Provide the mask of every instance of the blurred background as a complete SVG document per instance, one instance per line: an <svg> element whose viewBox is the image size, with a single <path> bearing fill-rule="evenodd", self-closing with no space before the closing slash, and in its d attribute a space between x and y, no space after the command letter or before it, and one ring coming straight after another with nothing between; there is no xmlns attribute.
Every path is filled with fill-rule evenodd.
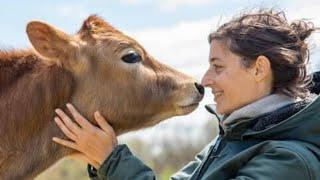
<svg viewBox="0 0 320 180"><path fill-rule="evenodd" d="M97 14L117 28L139 41L149 53L161 61L169 65L193 76L200 81L208 65L209 45L207 41L208 34L222 24L241 12L259 8L273 8L285 11L289 20L302 19L308 19L314 22L316 26L320 26L320 18L318 14L320 7L318 0L230 0L226 1L222 0L85 0L81 1L71 0L65 1L59 0L51 1L45 0L37 1L33 0L25 1L12 0L1 2L0 13L1 31L0 45L1 49L27 48L31 46L27 38L25 31L26 24L32 20L42 20L71 34L78 31L84 19L92 14ZM156 171L159 179L168 179L171 174L179 169L190 160L210 141L217 135L217 123L216 118L205 111L204 105L214 103L209 89L206 89L206 96L197 110L187 116L175 117L167 120L154 127L126 134L118 138L120 142L128 144L133 152ZM63 159L36 178L36 180L59 180L63 179L78 180L87 179L86 164L76 160ZM318 32L309 39L311 51L310 72L320 70L320 37Z"/></svg>

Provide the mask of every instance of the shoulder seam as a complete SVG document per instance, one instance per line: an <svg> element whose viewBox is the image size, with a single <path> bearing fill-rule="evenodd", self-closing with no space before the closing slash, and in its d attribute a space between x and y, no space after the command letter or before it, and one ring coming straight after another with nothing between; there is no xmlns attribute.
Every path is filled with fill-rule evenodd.
<svg viewBox="0 0 320 180"><path fill-rule="evenodd" d="M274 148L280 149L284 149L290 151L290 152L295 154L301 161L305 168L309 179L312 180L312 175L310 174L312 174L309 166L308 165L307 160L303 157L301 153L296 151L289 147L279 146Z"/></svg>

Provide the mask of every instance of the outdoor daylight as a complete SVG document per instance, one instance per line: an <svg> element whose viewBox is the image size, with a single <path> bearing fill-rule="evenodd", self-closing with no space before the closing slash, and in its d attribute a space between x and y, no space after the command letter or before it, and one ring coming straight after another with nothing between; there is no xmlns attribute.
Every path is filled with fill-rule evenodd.
<svg viewBox="0 0 320 180"><path fill-rule="evenodd" d="M34 0L24 1L2 1L0 8L1 35L0 45L0 180L30 179L45 180L134 179L140 180L222 179L255 179L320 180L320 175L320 101L318 97L320 86L320 44L320 2L316 0L108 0L72 0L64 1Z"/></svg>

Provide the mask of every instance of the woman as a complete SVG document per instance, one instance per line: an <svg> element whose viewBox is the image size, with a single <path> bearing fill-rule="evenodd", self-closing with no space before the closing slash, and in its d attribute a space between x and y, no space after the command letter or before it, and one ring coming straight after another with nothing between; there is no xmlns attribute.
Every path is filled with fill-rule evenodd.
<svg viewBox="0 0 320 180"><path fill-rule="evenodd" d="M310 82L306 67L309 57L307 44L305 40L315 29L312 24L304 21L298 21L288 24L283 12L276 12L272 10L260 10L259 12L242 15L221 26L208 37L211 46L209 60L210 66L202 80L202 85L211 88L215 98L217 113L224 115L220 123L220 133L218 137L196 156L195 160L186 165L183 169L170 178L175 179L268 179L272 180L279 179L301 180L306 179L320 179L320 124L318 112L320 112L320 98L311 98L307 86ZM75 130L78 126L60 110L56 111L58 115L55 119L60 128L72 141L54 138L55 142L82 152L79 156L90 164L88 169L91 179L155 179L155 175L152 170L135 157L131 153L126 145L118 145L113 130L99 113L95 113L95 118L102 129L95 128L69 104L68 108L76 121L82 128Z"/></svg>

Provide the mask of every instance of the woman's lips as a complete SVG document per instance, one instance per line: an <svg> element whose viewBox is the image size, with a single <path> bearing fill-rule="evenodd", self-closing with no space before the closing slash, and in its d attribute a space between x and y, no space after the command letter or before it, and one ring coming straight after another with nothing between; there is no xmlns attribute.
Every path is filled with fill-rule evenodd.
<svg viewBox="0 0 320 180"><path fill-rule="evenodd" d="M218 92L213 92L214 96L214 100L217 101L217 99L221 97L223 95L223 91L216 91Z"/></svg>

